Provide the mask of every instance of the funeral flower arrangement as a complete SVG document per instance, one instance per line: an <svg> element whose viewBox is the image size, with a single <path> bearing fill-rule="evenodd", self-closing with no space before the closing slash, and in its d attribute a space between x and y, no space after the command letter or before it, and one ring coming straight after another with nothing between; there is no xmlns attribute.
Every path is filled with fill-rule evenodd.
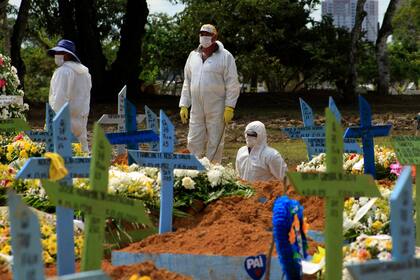
<svg viewBox="0 0 420 280"><path fill-rule="evenodd" d="M54 215L45 214L45 213L37 211L38 216L40 224L41 240L43 251L43 255L44 263L48 264L52 264L56 262L57 254L56 231L55 224L56 224ZM10 229L7 212L4 207L0 213L0 260L5 261L10 261L10 256L12 255L10 239L11 239L10 233ZM76 259L80 259L82 251L83 241L83 236L82 232L79 228L75 227L74 229L75 239L75 253Z"/></svg>
<svg viewBox="0 0 420 280"><path fill-rule="evenodd" d="M21 159L27 159L30 157L40 157L45 152L45 148L42 144L31 141L24 133L21 133L14 137L0 136L0 163L8 164L16 160Z"/></svg>
<svg viewBox="0 0 420 280"><path fill-rule="evenodd" d="M376 145L374 149L375 157L375 166L377 175L377 179L382 179L387 178L393 180L395 180L397 176L396 175L393 168L397 161L396 155L394 151L390 148L385 147ZM343 153L343 168L347 173L358 174L362 174L364 171L364 162L363 155L351 153ZM303 162L299 165L296 168L298 172L326 172L326 153L322 153L312 158L309 162Z"/></svg>
<svg viewBox="0 0 420 280"><path fill-rule="evenodd" d="M23 98L24 92L18 88L20 82L18 77L16 68L13 65L12 67L10 58L0 53L0 120L3 119L3 120L12 118L16 118L25 119L25 112L29 110L28 104L23 104ZM3 103L1 99L8 95L8 103Z"/></svg>

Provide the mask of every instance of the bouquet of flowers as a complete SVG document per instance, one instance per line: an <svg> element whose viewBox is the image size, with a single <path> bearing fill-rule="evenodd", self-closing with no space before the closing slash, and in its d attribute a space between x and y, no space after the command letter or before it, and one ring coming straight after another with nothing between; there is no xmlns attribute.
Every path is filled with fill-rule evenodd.
<svg viewBox="0 0 420 280"><path fill-rule="evenodd" d="M16 160L21 159L27 159L30 157L37 157L41 156L45 151L45 146L39 143L33 142L29 137L22 133L21 133L14 137L10 138L2 136L2 142L0 139L0 162L8 164Z"/></svg>
<svg viewBox="0 0 420 280"><path fill-rule="evenodd" d="M374 150L375 154L375 164L377 179L382 179L387 178L394 181L397 177L394 172L391 172L394 166L397 162L396 154L393 150L389 148L376 145ZM343 153L343 168L347 173L356 174L362 174L364 171L364 160L363 155L356 154L352 153ZM303 162L296 168L298 172L326 172L326 157L325 153L321 153L313 158L308 162Z"/></svg>
<svg viewBox="0 0 420 280"><path fill-rule="evenodd" d="M11 65L11 61L9 57L0 54L0 119L5 119L16 118L25 119L25 112L29 110L28 104L23 104L23 98L24 92L18 88L20 83L19 79L17 75L17 71L15 67ZM7 102L2 103L1 100L3 97L8 96Z"/></svg>

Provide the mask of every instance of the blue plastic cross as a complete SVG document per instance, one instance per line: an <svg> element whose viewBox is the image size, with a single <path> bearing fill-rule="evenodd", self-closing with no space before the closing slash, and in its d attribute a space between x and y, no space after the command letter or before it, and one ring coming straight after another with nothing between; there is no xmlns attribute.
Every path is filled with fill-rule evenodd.
<svg viewBox="0 0 420 280"><path fill-rule="evenodd" d="M46 112L45 131L35 131L29 130L25 131L25 133L32 141L45 143L47 152L51 152L54 150L53 137L53 119L55 115L55 113L48 103L46 103ZM72 143L77 143L79 142L77 138L73 136L72 137Z"/></svg>
<svg viewBox="0 0 420 280"><path fill-rule="evenodd" d="M70 173L59 183L66 185L70 188L73 185L72 178L89 178L90 158L80 157L72 157L72 152L71 141L72 137L70 119L70 113L68 103L66 103L56 115L53 120L53 134L54 152L60 154L63 158L67 169ZM68 208L56 207L57 221L57 256L58 274L61 275L74 273L75 267L73 221L73 210ZM18 173L15 179L49 179L50 160L42 157L35 157L29 159Z"/></svg>
<svg viewBox="0 0 420 280"><path fill-rule="evenodd" d="M160 210L159 233L163 233L172 231L172 220L173 198L174 177L173 172L174 169L191 169L204 170L204 168L194 155L188 154L180 154L174 153L174 142L175 134L173 125L162 110L160 112L160 152L143 152L136 150L129 150L128 153L139 165L160 168L161 189Z"/></svg>
<svg viewBox="0 0 420 280"><path fill-rule="evenodd" d="M364 280L372 280L413 279L417 279L420 274L420 259L415 258L415 230L413 218L412 184L411 171L411 166L405 166L390 197L391 211L392 258L392 261L377 261L379 260L370 261L360 264L351 265L347 266L348 270L355 280L363 279Z"/></svg>
<svg viewBox="0 0 420 280"><path fill-rule="evenodd" d="M364 159L364 174L371 174L375 179L376 173L375 167L374 148L374 137L385 136L389 135L390 130L392 126L390 125L378 125L376 126L372 125L371 114L371 109L367 101L363 97L359 95L360 126L347 128L344 134L344 138L362 138L363 151Z"/></svg>
<svg viewBox="0 0 420 280"><path fill-rule="evenodd" d="M154 131L150 129L137 131L136 108L128 99L125 99L125 124L126 132L112 133L105 134L107 138L111 145L120 144L126 144L128 150L137 150L140 143L149 143L159 141L159 137ZM128 159L128 164L131 165L134 161L129 154Z"/></svg>
<svg viewBox="0 0 420 280"><path fill-rule="evenodd" d="M117 131L120 132L126 132L125 119L125 104L127 88L125 85L120 92L118 94L118 113L116 114L106 114L102 115L100 119L98 121L99 124L111 124L115 125L116 123L118 126ZM142 123L145 118L145 115L141 114L137 114L136 117L136 122L138 123ZM125 147L123 145L119 145L115 148L117 149L117 154L121 154L125 151Z"/></svg>

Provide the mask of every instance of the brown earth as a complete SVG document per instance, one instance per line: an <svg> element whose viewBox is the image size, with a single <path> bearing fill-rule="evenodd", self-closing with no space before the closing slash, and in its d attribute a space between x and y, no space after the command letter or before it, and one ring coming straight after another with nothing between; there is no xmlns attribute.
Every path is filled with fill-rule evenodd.
<svg viewBox="0 0 420 280"><path fill-rule="evenodd" d="M245 256L261 254L267 254L272 240L272 210L275 199L285 193L283 184L277 180L268 182L260 182L253 184L256 194L250 198L234 197L223 198L205 207L201 213L187 218L175 219L174 224L176 231L160 235L153 235L138 243L134 243L121 251L128 252L194 254L222 255L231 256ZM304 213L311 229L322 230L324 226L323 200L316 197L300 197L290 185L286 193L292 198L299 200L304 207ZM316 247L315 242L310 242L310 254ZM258 200L263 199L268 200L262 203ZM275 249L273 255L277 255Z"/></svg>

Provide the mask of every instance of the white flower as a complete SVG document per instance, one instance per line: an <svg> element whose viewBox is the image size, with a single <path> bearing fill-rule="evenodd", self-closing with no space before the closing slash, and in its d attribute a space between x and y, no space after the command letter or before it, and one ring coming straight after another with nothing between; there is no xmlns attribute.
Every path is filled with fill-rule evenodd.
<svg viewBox="0 0 420 280"><path fill-rule="evenodd" d="M193 180L189 177L184 177L182 180L182 186L187 189L194 189L195 184L194 180Z"/></svg>
<svg viewBox="0 0 420 280"><path fill-rule="evenodd" d="M211 168L211 164L209 160L205 157L204 157L200 159L199 158L200 163L208 170Z"/></svg>
<svg viewBox="0 0 420 280"><path fill-rule="evenodd" d="M220 170L214 169L207 172L207 176L211 186L214 187L221 183L222 176L222 172Z"/></svg>
<svg viewBox="0 0 420 280"><path fill-rule="evenodd" d="M364 159L359 160L355 165L354 163L353 169L359 171L361 171L363 169L364 165Z"/></svg>

